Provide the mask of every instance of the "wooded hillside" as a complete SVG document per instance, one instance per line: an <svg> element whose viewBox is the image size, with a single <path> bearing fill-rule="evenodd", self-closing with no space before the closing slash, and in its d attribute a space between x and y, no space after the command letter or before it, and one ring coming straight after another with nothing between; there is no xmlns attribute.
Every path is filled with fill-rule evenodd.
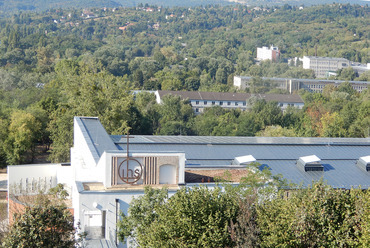
<svg viewBox="0 0 370 248"><path fill-rule="evenodd" d="M346 83L337 88L326 87L323 94L297 91L304 98L306 106L303 110L289 109L283 114L275 103L254 102L248 112L228 111L214 107L202 115L195 116L189 104L174 97L166 99L163 105L156 104L152 94L140 94L134 99L131 90L178 90L233 91L232 80L234 75L254 76L254 87L249 90L253 93L285 93L274 88L273 84L262 81L261 77L284 77L307 78L314 77L312 71L288 65L286 60L292 57L310 55L341 57L357 62L370 63L369 40L370 36L369 15L370 8L366 6L332 4L301 9L288 5L257 10L243 6L213 6L189 8L160 8L142 5L132 8L57 9L39 14L29 12L21 13L0 20L0 155L2 164L14 164L32 162L42 147L44 151L51 149L50 160L55 161L67 161L72 140L72 126L73 116L79 115L99 117L110 134L123 134L130 128L133 134L210 135L263 135L345 137L369 137L370 122L369 91L358 94ZM282 57L279 63L263 62L259 65L255 64L256 47L272 45L280 47ZM352 69L338 71L337 79L370 81L370 73L356 75Z"/></svg>

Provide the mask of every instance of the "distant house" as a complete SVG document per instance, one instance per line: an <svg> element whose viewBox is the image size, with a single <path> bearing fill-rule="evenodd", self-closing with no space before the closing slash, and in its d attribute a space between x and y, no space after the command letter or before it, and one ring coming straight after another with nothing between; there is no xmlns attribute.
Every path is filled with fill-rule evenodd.
<svg viewBox="0 0 370 248"><path fill-rule="evenodd" d="M261 48L257 48L257 57L256 59L260 61L267 60L275 61L279 60L280 56L280 52L278 48L279 47L274 47L273 45L269 48L265 46L264 46Z"/></svg>
<svg viewBox="0 0 370 248"><path fill-rule="evenodd" d="M188 91L163 91L159 90L155 92L157 103L161 103L164 96L168 95L172 95L179 96L183 99L189 100L195 113L200 113L204 112L204 109L210 107L219 106L226 109L240 109L243 111L250 107L247 103L249 99L253 98L266 100L267 102L276 101L279 107L283 110L290 106L302 109L305 103L299 95L270 94L255 94L241 93L219 92L210 92Z"/></svg>

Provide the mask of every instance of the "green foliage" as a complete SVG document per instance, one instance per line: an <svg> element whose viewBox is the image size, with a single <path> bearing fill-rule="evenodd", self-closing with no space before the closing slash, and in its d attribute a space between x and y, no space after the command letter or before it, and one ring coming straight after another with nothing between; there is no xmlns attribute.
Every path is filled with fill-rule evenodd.
<svg viewBox="0 0 370 248"><path fill-rule="evenodd" d="M170 198L166 201L167 192L163 190L146 189L145 195L131 203L129 210L129 215L123 218L119 225L121 229L119 232L121 240L131 234L140 246L151 247L222 247L233 245L228 230L229 221L235 218L238 209L235 197L224 192L218 187L212 190L205 187L200 187L191 189L183 188L178 191Z"/></svg>
<svg viewBox="0 0 370 248"><path fill-rule="evenodd" d="M350 191L340 190L335 190L321 182L318 182L309 187L304 189L300 188L292 192L288 198L282 197L278 197L257 207L257 221L261 234L261 247L285 247L289 246L306 247L360 247L363 239L363 235L368 235L366 229L368 224L364 221L368 218L368 212L366 207L369 201L369 197L368 192L355 189Z"/></svg>
<svg viewBox="0 0 370 248"><path fill-rule="evenodd" d="M41 123L31 114L24 111L15 111L11 114L10 121L8 132L8 136L4 143L3 151L6 155L6 160L8 164L17 164L28 161L32 161L34 156L35 150L35 145L39 137L37 136L41 129Z"/></svg>
<svg viewBox="0 0 370 248"><path fill-rule="evenodd" d="M158 209L163 206L168 198L168 191L166 188L158 189L154 189L147 186L144 190L144 196L137 198L132 199L129 210L128 211L128 216L123 213L121 214L122 220L118 222L118 229L119 227L118 236L121 241L130 236L135 237L139 240L144 239L149 231L148 227L158 218Z"/></svg>
<svg viewBox="0 0 370 248"><path fill-rule="evenodd" d="M262 131L260 131L256 133L256 136L271 137L294 137L296 136L295 131L291 129L283 128L280 126L268 126Z"/></svg>
<svg viewBox="0 0 370 248"><path fill-rule="evenodd" d="M16 213L14 216L14 222L10 227L9 231L3 239L3 247L72 247L76 247L75 236L75 229L73 223L73 216L66 206L62 204L58 201L52 200L48 197L44 195L39 195L36 203L26 207L22 213Z"/></svg>
<svg viewBox="0 0 370 248"><path fill-rule="evenodd" d="M130 91L140 89L154 90L161 89L233 92L232 81L233 75L254 76L249 93L281 93L272 82L261 77L286 77L313 78L313 72L300 67L286 64L286 59L306 55L341 57L357 62L369 63L368 35L369 31L368 18L369 6L342 4L318 5L302 9L288 5L271 7L268 0L257 4L267 3L261 11L245 6L206 5L191 8L177 7L164 7L159 11L142 11L147 7L107 9L95 8L87 9L87 1L71 2L74 6L83 6L86 10L78 9L52 9L57 1L3 1L0 24L0 126L7 131L0 135L0 163L19 163L32 162L36 155L35 148L51 149L50 158L53 162L69 160L69 148L72 142L72 118L76 115L98 116L110 134L122 134L128 129L135 134L212 135L253 135L269 126L281 126L283 130L294 130L297 136L364 137L369 136L370 120L367 93L357 94L347 82L337 88L327 87L323 94L306 92L302 95L306 105L305 109L281 113L273 103L257 103L244 112L209 110L195 118L188 103L167 102L164 107L148 100L148 107L134 100ZM13 112L24 111L35 118L37 128L28 128L29 137L20 135L23 131L10 128ZM281 50L281 60L276 63L265 61L255 65L256 47L274 44ZM338 77L347 80L369 80L366 72L359 76L349 67L339 71ZM42 5L48 11L10 13L12 8L29 10ZM117 6L112 2L103 1L96 6ZM94 14L95 18L85 18L88 10ZM210 1L190 1L197 5ZM175 4L177 1L166 1L164 5ZM23 145L18 144L22 137L25 141Z"/></svg>
<svg viewBox="0 0 370 248"><path fill-rule="evenodd" d="M51 195L55 196L59 199L65 200L69 195L67 191L64 189L64 185L59 183L58 185L57 183L57 186L50 189L49 190L48 194Z"/></svg>

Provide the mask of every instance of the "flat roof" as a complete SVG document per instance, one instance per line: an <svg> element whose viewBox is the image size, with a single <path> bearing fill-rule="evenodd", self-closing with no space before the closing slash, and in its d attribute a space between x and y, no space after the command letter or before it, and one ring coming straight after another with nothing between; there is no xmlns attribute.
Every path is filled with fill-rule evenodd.
<svg viewBox="0 0 370 248"><path fill-rule="evenodd" d="M204 101L237 101L246 102L249 98L253 97L257 97L259 99L263 99L267 101L287 102L296 103L304 103L301 97L297 94L255 94L243 93L221 92L211 92L189 91L167 91L157 90L160 97L167 95L172 95L179 96L183 99L195 100Z"/></svg>
<svg viewBox="0 0 370 248"><path fill-rule="evenodd" d="M287 180L297 184L301 183L306 186L313 183L313 181L322 179L335 188L344 188L359 187L366 188L370 187L370 172L365 172L359 169L356 165L357 160L361 157L368 156L370 148L370 138L310 138L288 137L241 137L175 136L133 136L136 138L130 140L130 151L134 152L139 151L164 152L173 151L184 152L186 157L185 169L188 171L193 169L212 168L235 169L231 163L237 157L241 157L247 154L251 155L261 164L261 168L267 168L271 171L273 175L282 174ZM298 167L296 163L300 157L306 157L311 158L313 154L320 159L324 168L324 172L302 172ZM126 150L126 141L125 136L111 136L119 149Z"/></svg>

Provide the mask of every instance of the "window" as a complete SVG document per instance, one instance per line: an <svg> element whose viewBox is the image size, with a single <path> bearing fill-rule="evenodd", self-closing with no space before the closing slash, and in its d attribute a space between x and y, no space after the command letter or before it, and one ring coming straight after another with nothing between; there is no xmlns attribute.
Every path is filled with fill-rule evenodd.
<svg viewBox="0 0 370 248"><path fill-rule="evenodd" d="M196 105L199 105L199 101L196 101Z"/></svg>
<svg viewBox="0 0 370 248"><path fill-rule="evenodd" d="M172 165L161 165L159 171L159 183L162 184L176 184L176 166Z"/></svg>
<svg viewBox="0 0 370 248"><path fill-rule="evenodd" d="M227 105L231 105L231 102L227 102Z"/></svg>
<svg viewBox="0 0 370 248"><path fill-rule="evenodd" d="M199 112L199 109L197 108L196 107L195 112Z"/></svg>
<svg viewBox="0 0 370 248"><path fill-rule="evenodd" d="M207 101L204 101L204 105L207 105Z"/></svg>
<svg viewBox="0 0 370 248"><path fill-rule="evenodd" d="M280 107L283 107L283 103L280 103Z"/></svg>
<svg viewBox="0 0 370 248"><path fill-rule="evenodd" d="M238 106L238 102L235 102L235 106Z"/></svg>
<svg viewBox="0 0 370 248"><path fill-rule="evenodd" d="M212 105L215 105L215 101L212 101Z"/></svg>
<svg viewBox="0 0 370 248"><path fill-rule="evenodd" d="M223 103L224 102L220 101L219 105L223 105Z"/></svg>
<svg viewBox="0 0 370 248"><path fill-rule="evenodd" d="M87 231L88 235L87 237L90 239L104 239L105 237L106 214L106 211L102 211L98 210L99 211L88 211L84 212L84 217L85 231Z"/></svg>

